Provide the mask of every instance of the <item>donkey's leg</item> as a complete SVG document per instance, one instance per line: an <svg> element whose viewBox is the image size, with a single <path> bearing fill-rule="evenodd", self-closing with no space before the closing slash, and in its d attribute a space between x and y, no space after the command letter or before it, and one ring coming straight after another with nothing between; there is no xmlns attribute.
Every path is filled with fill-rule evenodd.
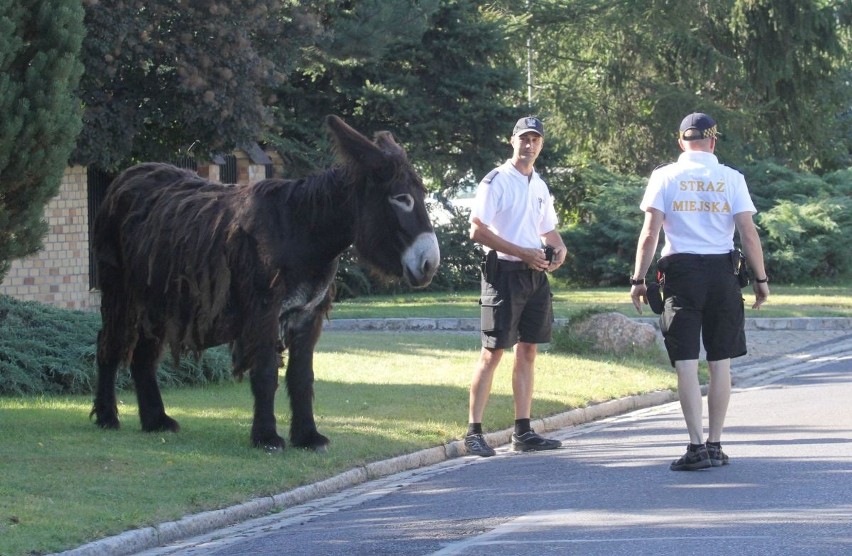
<svg viewBox="0 0 852 556"><path fill-rule="evenodd" d="M251 441L253 446L271 451L280 450L285 447L285 440L277 433L274 409L274 403L276 391L278 387L278 372L281 360L275 341L269 341L257 346L254 358L254 364L250 372L251 389L254 397L254 412L251 436Z"/></svg>
<svg viewBox="0 0 852 556"><path fill-rule="evenodd" d="M179 424L173 419L166 415L156 375L158 366L163 350L161 340L157 338L149 338L141 334L134 351L130 367L131 373L135 386L139 409L142 430L147 432L164 431L179 432Z"/></svg>
<svg viewBox="0 0 852 556"><path fill-rule="evenodd" d="M97 346L97 376L96 393L92 410L89 417L95 416L95 423L102 428L118 429L120 425L116 399L115 388L117 371L121 361L120 349L107 340L107 334L104 329L98 331Z"/></svg>
<svg viewBox="0 0 852 556"><path fill-rule="evenodd" d="M322 329L322 320L324 315L320 313L296 324L290 330L288 363L286 374L286 382L291 408L290 441L295 446L325 452L330 440L317 431L313 413L314 379L313 360L314 350Z"/></svg>

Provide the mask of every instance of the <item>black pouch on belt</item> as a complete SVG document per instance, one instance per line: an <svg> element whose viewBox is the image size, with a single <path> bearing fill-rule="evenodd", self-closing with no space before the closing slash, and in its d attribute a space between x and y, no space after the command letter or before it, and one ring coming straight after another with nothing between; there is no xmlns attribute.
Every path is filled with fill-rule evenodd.
<svg viewBox="0 0 852 556"><path fill-rule="evenodd" d="M654 313L659 315L663 313L664 308L663 293L662 289L663 285L659 282L652 282L647 284L646 289L646 297L649 306Z"/></svg>
<svg viewBox="0 0 852 556"><path fill-rule="evenodd" d="M492 249L487 253L483 262L481 265L481 269L486 281L493 284L497 274L498 258L497 251Z"/></svg>
<svg viewBox="0 0 852 556"><path fill-rule="evenodd" d="M664 309L664 294L665 274L661 267L661 266L665 264L664 259L660 259L657 264L656 281L648 283L646 287L646 298L651 309L655 314L662 314Z"/></svg>
<svg viewBox="0 0 852 556"><path fill-rule="evenodd" d="M750 284L750 277L746 258L742 252L738 249L734 249L730 253L733 271L738 280L739 285L742 289Z"/></svg>

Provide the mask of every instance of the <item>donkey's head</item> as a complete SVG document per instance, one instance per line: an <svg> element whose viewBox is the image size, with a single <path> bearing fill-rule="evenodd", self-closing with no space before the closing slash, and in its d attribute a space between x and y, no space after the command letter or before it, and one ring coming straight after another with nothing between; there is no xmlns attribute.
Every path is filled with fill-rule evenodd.
<svg viewBox="0 0 852 556"><path fill-rule="evenodd" d="M326 122L334 137L339 153L346 162L348 171L354 176L357 190L352 193L357 199L355 231L355 246L360 257L381 273L402 278L412 285L419 287L428 285L438 268L440 257L438 243L428 215L424 200L426 192L421 179L407 158L406 154L389 132L378 132L374 143L335 116L329 116Z"/></svg>

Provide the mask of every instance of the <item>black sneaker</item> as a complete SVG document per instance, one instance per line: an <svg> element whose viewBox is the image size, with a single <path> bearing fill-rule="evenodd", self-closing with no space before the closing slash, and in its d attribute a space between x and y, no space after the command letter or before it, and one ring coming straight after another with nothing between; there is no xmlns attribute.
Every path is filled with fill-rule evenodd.
<svg viewBox="0 0 852 556"><path fill-rule="evenodd" d="M482 434L470 434L465 436L464 443L467 450L468 454L486 457L494 456L496 454L495 450L488 445Z"/></svg>
<svg viewBox="0 0 852 556"><path fill-rule="evenodd" d="M721 450L721 445L717 444L712 444L708 442L706 446L710 459L711 463L713 467L719 467L729 464L729 457Z"/></svg>
<svg viewBox="0 0 852 556"><path fill-rule="evenodd" d="M712 466L706 445L694 445L690 444L685 455L670 464L670 469L674 471L690 471L704 469Z"/></svg>
<svg viewBox="0 0 852 556"><path fill-rule="evenodd" d="M540 436L532 430L520 435L512 433L512 450L521 452L530 451L550 450L559 448L563 445L560 441L552 439L548 439Z"/></svg>

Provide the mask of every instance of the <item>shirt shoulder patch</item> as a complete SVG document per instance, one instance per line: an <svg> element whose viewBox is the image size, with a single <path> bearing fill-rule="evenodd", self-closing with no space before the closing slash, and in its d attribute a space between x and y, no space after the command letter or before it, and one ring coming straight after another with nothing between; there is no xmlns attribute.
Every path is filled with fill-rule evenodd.
<svg viewBox="0 0 852 556"><path fill-rule="evenodd" d="M492 170L481 180L480 184L490 184L491 182L494 178L499 172L499 168L496 168Z"/></svg>
<svg viewBox="0 0 852 556"><path fill-rule="evenodd" d="M740 175L744 175L744 173L742 171L735 167L730 165L725 164L721 164L721 166L722 166L729 169L734 171L740 174Z"/></svg>

